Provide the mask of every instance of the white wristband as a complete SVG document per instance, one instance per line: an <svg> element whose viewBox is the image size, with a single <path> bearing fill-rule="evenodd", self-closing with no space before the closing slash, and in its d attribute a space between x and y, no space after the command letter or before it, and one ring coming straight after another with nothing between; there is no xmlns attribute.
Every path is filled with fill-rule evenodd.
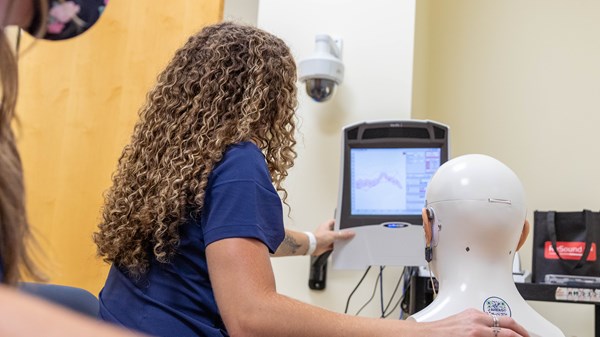
<svg viewBox="0 0 600 337"><path fill-rule="evenodd" d="M317 247L317 241L315 236L314 233L308 231L303 233L306 234L308 238L308 249L305 255L312 255L315 251Z"/></svg>

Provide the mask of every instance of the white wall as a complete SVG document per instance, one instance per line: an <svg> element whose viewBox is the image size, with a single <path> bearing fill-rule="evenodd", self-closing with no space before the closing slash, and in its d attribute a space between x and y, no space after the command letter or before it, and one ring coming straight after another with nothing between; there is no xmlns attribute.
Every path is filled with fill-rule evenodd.
<svg viewBox="0 0 600 337"><path fill-rule="evenodd" d="M224 4L223 15L224 20L228 20L245 23L251 25L257 25L258 5L259 0L224 0Z"/></svg>
<svg viewBox="0 0 600 337"><path fill-rule="evenodd" d="M298 114L301 121L297 160L285 185L288 190L292 213L286 224L290 228L298 230L312 230L320 223L332 217L337 201L339 170L341 128L345 125L363 120L392 119L410 119L411 101L415 0L378 0L355 2L344 0L259 0L258 26L279 36L288 43L297 60L307 56L314 50L314 34L325 33L341 37L344 43L343 59L346 67L346 74L344 82L330 101L325 103L313 103L302 88L299 93L300 104ZM272 259L279 291L283 294L337 311L343 311L347 297L363 273L356 272L329 270L327 288L325 292L311 291L308 286L309 261L307 257ZM353 299L350 312L355 312L371 294L374 277L367 280ZM384 272L386 293L391 294L400 269L389 268ZM367 314L378 315L379 300L374 300Z"/></svg>
<svg viewBox="0 0 600 337"><path fill-rule="evenodd" d="M600 2L593 0L506 0L502 1L462 0L446 1L420 0L417 5L415 76L413 117L437 120L451 126L451 155L456 156L468 153L486 153L506 163L519 175L526 189L530 222L534 210L581 210L585 208L596 210L600 208L600 159L599 152L600 98ZM567 336L589 337L594 335L593 306L539 302L530 302L534 308L561 328ZM522 250L523 265L531 271L531 236Z"/></svg>

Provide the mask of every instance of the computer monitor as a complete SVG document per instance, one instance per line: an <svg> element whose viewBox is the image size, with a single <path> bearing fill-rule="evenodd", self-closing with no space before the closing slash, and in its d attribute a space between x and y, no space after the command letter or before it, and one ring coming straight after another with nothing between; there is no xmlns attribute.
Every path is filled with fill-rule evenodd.
<svg viewBox="0 0 600 337"><path fill-rule="evenodd" d="M338 206L336 210L336 230L351 229L357 233L356 237L350 241L337 243L333 253L333 264L335 268L352 269L360 269L370 265L393 265L414 266L425 265L424 252L424 236L422 228L421 211L425 204L425 193L428 182L441 164L448 160L448 126L430 121L408 120L400 121L364 122L348 126L343 129L342 144L342 158Z"/></svg>

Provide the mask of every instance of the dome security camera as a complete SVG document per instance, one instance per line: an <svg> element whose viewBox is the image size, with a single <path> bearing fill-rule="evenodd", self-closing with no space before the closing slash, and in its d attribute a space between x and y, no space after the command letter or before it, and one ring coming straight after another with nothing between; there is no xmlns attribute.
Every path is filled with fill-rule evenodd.
<svg viewBox="0 0 600 337"><path fill-rule="evenodd" d="M305 83L307 94L317 102L324 102L331 98L335 90L335 86L341 84L344 76L344 66L341 60L342 42L340 38L335 40L327 34L320 34L315 36L315 51L310 57L299 62L299 81Z"/></svg>

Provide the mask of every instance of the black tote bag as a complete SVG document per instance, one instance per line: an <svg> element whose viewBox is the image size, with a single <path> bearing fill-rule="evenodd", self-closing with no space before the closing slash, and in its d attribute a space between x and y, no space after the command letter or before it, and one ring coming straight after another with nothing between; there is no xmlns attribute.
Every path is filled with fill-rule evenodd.
<svg viewBox="0 0 600 337"><path fill-rule="evenodd" d="M594 212L587 210L576 212L534 211L534 220L532 282L539 283L580 284L600 284L600 260L598 259L597 248L600 243L600 212Z"/></svg>

